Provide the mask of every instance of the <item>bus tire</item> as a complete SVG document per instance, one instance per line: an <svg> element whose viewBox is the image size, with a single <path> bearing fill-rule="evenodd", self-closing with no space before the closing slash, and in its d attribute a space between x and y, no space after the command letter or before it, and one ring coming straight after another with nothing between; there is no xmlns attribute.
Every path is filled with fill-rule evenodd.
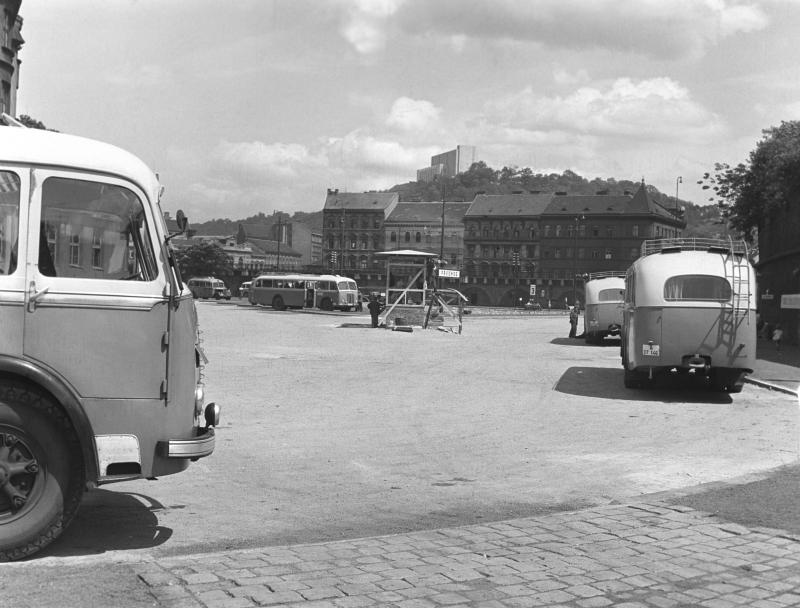
<svg viewBox="0 0 800 608"><path fill-rule="evenodd" d="M286 307L283 298L279 295L275 295L272 301L272 307L277 310L285 310Z"/></svg>
<svg viewBox="0 0 800 608"><path fill-rule="evenodd" d="M324 297L320 303L320 307L322 310L329 311L333 310L333 305L332 300L328 297Z"/></svg>
<svg viewBox="0 0 800 608"><path fill-rule="evenodd" d="M85 475L78 438L66 415L49 396L29 385L15 381L7 381L0 384L0 561L17 560L28 556L47 546L61 534L75 515L81 500L85 482Z"/></svg>

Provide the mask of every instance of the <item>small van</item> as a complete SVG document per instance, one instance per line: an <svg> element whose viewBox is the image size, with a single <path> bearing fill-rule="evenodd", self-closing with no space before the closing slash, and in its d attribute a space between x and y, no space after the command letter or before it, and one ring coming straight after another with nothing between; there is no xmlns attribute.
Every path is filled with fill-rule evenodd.
<svg viewBox="0 0 800 608"><path fill-rule="evenodd" d="M223 281L212 277L202 277L200 278L191 278L188 282L188 286L192 294L195 299L207 299L211 298L219 300L220 299L231 300L231 293Z"/></svg>
<svg viewBox="0 0 800 608"><path fill-rule="evenodd" d="M601 344L605 337L619 335L623 320L624 293L625 287L625 273L611 271L605 272L589 273L585 288L584 335L587 344Z"/></svg>
<svg viewBox="0 0 800 608"><path fill-rule="evenodd" d="M631 388L649 386L659 377L688 376L698 378L710 388L731 393L741 392L745 375L752 372L756 356L756 274L749 260L746 242L700 238L676 238L644 241L641 255L626 272L621 351L625 387Z"/></svg>
<svg viewBox="0 0 800 608"><path fill-rule="evenodd" d="M150 479L184 471L192 461L212 454L220 409L213 402L205 405L201 371L206 360L200 345L197 314L190 290L184 286L172 250L160 202L162 188L156 175L139 159L120 149L100 142L49 131L25 128L4 114L0 120L0 487L0 562L25 558L46 546L64 530L75 515L85 490L104 484L136 479ZM186 231L186 218L177 212L179 230Z"/></svg>
<svg viewBox="0 0 800 608"><path fill-rule="evenodd" d="M246 281L241 284L239 290L239 297L244 299L248 298L252 283L251 281Z"/></svg>

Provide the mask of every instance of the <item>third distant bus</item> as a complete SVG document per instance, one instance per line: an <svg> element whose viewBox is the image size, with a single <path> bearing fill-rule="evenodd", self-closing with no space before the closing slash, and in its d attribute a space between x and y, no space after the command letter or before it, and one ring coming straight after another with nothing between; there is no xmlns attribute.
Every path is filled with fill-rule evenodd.
<svg viewBox="0 0 800 608"><path fill-rule="evenodd" d="M278 310L289 308L319 308L323 310L339 310L348 311L356 306L358 295L357 283L351 279L337 275L275 274L263 274L253 279L248 296L250 304L270 306Z"/></svg>

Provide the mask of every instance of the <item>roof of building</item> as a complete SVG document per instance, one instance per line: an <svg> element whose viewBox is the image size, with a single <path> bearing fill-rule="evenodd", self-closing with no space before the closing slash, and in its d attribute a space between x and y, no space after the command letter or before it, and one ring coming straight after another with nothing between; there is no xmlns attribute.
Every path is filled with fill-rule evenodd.
<svg viewBox="0 0 800 608"><path fill-rule="evenodd" d="M386 219L386 223L403 223L418 222L427 224L441 222L442 212L442 202L400 202ZM445 224L460 224L472 203L466 202L444 202Z"/></svg>
<svg viewBox="0 0 800 608"><path fill-rule="evenodd" d="M397 203L399 199L399 194L395 192L376 192L356 193L340 192L337 190L329 190L325 202L324 209L339 209L364 210L384 210L392 205Z"/></svg>
<svg viewBox="0 0 800 608"><path fill-rule="evenodd" d="M496 216L500 217L541 215L553 198L553 193L527 194L507 194L495 195L479 194L475 198L465 216Z"/></svg>
<svg viewBox="0 0 800 608"><path fill-rule="evenodd" d="M547 215L568 215L573 216L577 214L607 215L612 214L626 215L643 214L657 215L675 221L683 220L653 200L643 183L632 197L630 194L616 195L563 195L557 194L552 196L549 204L542 214Z"/></svg>

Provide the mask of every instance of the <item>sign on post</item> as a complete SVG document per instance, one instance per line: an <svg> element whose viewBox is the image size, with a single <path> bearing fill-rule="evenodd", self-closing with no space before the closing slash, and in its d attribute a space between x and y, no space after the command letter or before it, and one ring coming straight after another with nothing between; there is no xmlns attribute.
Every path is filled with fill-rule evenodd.
<svg viewBox="0 0 800 608"><path fill-rule="evenodd" d="M529 295L531 296L535 296L536 294L536 286L535 284L531 284L529 288Z"/></svg>
<svg viewBox="0 0 800 608"><path fill-rule="evenodd" d="M460 270L454 270L438 269L438 276L441 278L460 278Z"/></svg>

